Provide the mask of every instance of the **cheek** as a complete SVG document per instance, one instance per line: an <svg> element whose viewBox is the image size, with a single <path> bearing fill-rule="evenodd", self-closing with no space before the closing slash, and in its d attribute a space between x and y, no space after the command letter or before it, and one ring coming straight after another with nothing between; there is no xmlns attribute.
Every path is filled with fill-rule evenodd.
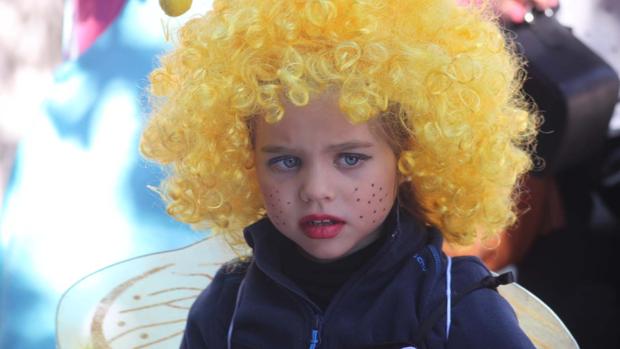
<svg viewBox="0 0 620 349"><path fill-rule="evenodd" d="M287 226L285 217L288 208L289 210L291 206L291 201L285 198L286 196L280 188L270 187L266 186L262 188L265 206L269 217L276 226L280 226L284 227Z"/></svg>
<svg viewBox="0 0 620 349"><path fill-rule="evenodd" d="M381 222L385 217L392 206L395 196L393 189L389 184L371 182L367 184L356 186L353 190L355 204L359 213L357 217L361 223L374 224Z"/></svg>

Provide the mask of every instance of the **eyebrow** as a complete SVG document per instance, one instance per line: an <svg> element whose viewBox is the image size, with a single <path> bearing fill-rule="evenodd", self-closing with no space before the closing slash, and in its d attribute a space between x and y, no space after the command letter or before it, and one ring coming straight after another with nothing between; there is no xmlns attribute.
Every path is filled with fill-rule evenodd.
<svg viewBox="0 0 620 349"><path fill-rule="evenodd" d="M351 141L337 144L329 145L327 148L328 151L345 151L360 148L368 148L373 146L373 143L358 141ZM287 153L296 152L295 149L282 146L272 145L266 145L261 148L261 152L272 153Z"/></svg>

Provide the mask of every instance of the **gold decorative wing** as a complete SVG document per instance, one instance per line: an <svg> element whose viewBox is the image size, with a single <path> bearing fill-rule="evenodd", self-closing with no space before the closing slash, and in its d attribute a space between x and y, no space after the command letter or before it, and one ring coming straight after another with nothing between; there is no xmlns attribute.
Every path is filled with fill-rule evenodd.
<svg viewBox="0 0 620 349"><path fill-rule="evenodd" d="M236 256L230 248L221 238L211 237L182 249L148 255L132 259L107 267L84 278L71 287L62 297L57 310L57 348L62 349L121 349L137 348L158 349L179 347L189 309L194 300L209 283L221 265Z"/></svg>

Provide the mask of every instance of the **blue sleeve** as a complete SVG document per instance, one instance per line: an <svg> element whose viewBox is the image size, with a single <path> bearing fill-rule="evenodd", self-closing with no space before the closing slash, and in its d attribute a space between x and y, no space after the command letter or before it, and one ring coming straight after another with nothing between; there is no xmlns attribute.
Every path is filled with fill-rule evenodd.
<svg viewBox="0 0 620 349"><path fill-rule="evenodd" d="M492 289L483 288L472 292L463 298L452 310L452 319L447 348L451 349L462 348L500 348L507 349L536 348L520 327L515 313L509 303L496 291Z"/></svg>

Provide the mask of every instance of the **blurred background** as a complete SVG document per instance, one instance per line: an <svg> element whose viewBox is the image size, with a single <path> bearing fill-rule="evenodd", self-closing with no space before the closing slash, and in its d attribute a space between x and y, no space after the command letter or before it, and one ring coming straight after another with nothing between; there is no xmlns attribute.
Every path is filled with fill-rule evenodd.
<svg viewBox="0 0 620 349"><path fill-rule="evenodd" d="M205 237L168 217L157 195L147 189L147 185L157 185L162 175L158 168L140 158L138 151L139 132L148 114L146 94L147 74L155 67L157 56L169 48L164 28L175 28L190 17L208 10L211 1L196 1L189 13L173 19L163 15L157 0L36 0L0 0L0 348L30 349L55 348L55 310L62 293L82 277L111 264L136 256L184 246ZM533 233L510 260L489 262L491 266L515 268L521 282L544 300L560 315L583 348L619 348L618 258L620 191L620 108L610 109L604 132L595 136L602 144L584 159L539 175L530 184L532 194L528 203L543 218L532 225L520 224ZM560 22L573 28L572 32L616 70L620 70L620 2L616 0L577 1L565 0L555 15ZM587 139L574 147L587 149L592 146Z"/></svg>
<svg viewBox="0 0 620 349"><path fill-rule="evenodd" d="M82 277L108 265L134 256L184 246L205 236L167 217L159 196L147 189L147 185L157 185L161 177L159 169L140 158L138 151L139 132L148 112L145 88L149 71L154 68L157 56L168 48L164 35L164 24L173 28L193 14L174 19L165 16L156 0L65 1L61 0L2 0L0 6L0 346L4 349L54 348L55 309L62 293ZM207 1L199 1L191 11L204 11L209 5Z"/></svg>

